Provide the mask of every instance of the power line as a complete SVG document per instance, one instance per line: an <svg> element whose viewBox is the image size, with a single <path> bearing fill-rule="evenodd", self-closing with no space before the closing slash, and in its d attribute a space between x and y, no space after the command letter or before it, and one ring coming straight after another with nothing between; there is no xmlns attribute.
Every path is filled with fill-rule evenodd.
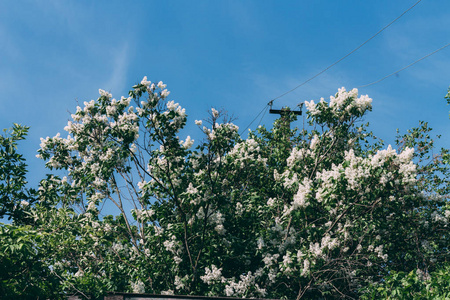
<svg viewBox="0 0 450 300"><path fill-rule="evenodd" d="M240 135L242 135L253 123L265 110L268 110L266 109L270 106L269 105L265 105L264 107L259 113L250 123L245 129L241 131Z"/></svg>
<svg viewBox="0 0 450 300"><path fill-rule="evenodd" d="M267 104L265 111L264 109L264 112L260 120L259 119L258 127L260 125L265 115L266 114L269 107Z"/></svg>
<svg viewBox="0 0 450 300"><path fill-rule="evenodd" d="M301 83L290 90L272 99L271 101L273 101L282 97L292 92L298 88L304 85L322 74L343 60L358 50L390 26L408 12L421 2L423 0L418 0L418 1L406 10L396 18L388 24L381 29L367 40L361 44L353 50L338 60L321 71L312 77Z"/></svg>
<svg viewBox="0 0 450 300"><path fill-rule="evenodd" d="M394 72L375 81L371 83L365 85L359 86L356 88L361 88L373 85L382 81L406 69L423 60L446 48L446 47L450 46L450 42L442 47L424 56L410 64ZM276 98L275 98L268 103L250 123L241 133L241 134L250 127L257 118L264 112L264 113L259 122L260 123L268 109Z"/></svg>
<svg viewBox="0 0 450 300"><path fill-rule="evenodd" d="M386 76L385 76L378 80L368 84L357 87L359 88L366 87L380 82L388 78L389 77L394 75L412 66L417 63L434 54L440 51L449 46L450 46L450 43L448 43L448 44L428 54L421 58L406 66L401 69L394 72Z"/></svg>
<svg viewBox="0 0 450 300"><path fill-rule="evenodd" d="M372 36L364 42L347 54L315 75L288 91L272 99L258 114L250 123L241 133L241 134L250 127L257 118L264 112L270 106L272 106L274 100L276 100L290 93L309 82L322 74L346 58L358 50L390 26L408 12L421 2L423 0L419 0L402 13L396 18L385 26ZM264 114L260 121L260 123L264 116ZM400 70L395 73L401 72ZM433 53L427 56L435 54ZM437 51L442 50L441 48ZM386 79L384 78L379 81ZM388 77L394 74L389 75ZM427 57L421 58L423 59Z"/></svg>

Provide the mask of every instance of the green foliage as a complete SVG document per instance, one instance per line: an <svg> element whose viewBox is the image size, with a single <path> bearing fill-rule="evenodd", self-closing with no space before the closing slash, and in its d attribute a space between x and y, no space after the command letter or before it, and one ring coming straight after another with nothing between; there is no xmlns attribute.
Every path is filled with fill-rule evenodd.
<svg viewBox="0 0 450 300"><path fill-rule="evenodd" d="M66 128L68 138L56 137L43 139L38 153L50 170L62 170L67 176L61 177L51 174L41 181L37 196L39 200L26 211L28 225L16 227L3 226L1 232L4 266L17 265L3 281L4 290L12 295L31 293L70 295L76 294L86 298L99 298L107 291L294 299L339 298L355 298L446 297L449 254L448 151L444 148L436 155L430 127L424 122L397 138L397 151L374 137L367 124L359 125L363 116L372 109L371 98L341 88L330 101L306 102L309 127L302 131L287 126L296 116L287 114L270 129L261 126L244 140L238 134L238 128L214 108L206 122L196 121L205 138L195 144L189 136L182 140L178 134L188 121L185 111L176 103L167 100L169 93L162 82L154 85L145 78L129 92L129 98L113 99L109 93L100 90L100 97L79 107ZM28 290L16 277L23 272L36 289ZM105 216L102 211L103 206L114 207L117 213ZM23 199L23 194L14 194L10 200L15 203ZM31 267L27 261L36 261Z"/></svg>
<svg viewBox="0 0 450 300"><path fill-rule="evenodd" d="M21 225L23 226L6 225L0 223L0 291L1 299L35 298L47 298L58 299L62 296L59 293L59 279L53 275L47 263L45 254L40 247L43 240L42 236L38 231L34 230L29 226Z"/></svg>
<svg viewBox="0 0 450 300"><path fill-rule="evenodd" d="M447 99L447 104L450 104L450 88L449 86L448 92L445 97L446 101Z"/></svg>
<svg viewBox="0 0 450 300"><path fill-rule="evenodd" d="M416 300L435 299L450 299L450 266L447 264L440 266L436 271L429 273L420 269L414 270L408 273L402 272L393 272L385 277L383 281L369 286L363 292L361 299L365 300L374 299L412 299Z"/></svg>
<svg viewBox="0 0 450 300"><path fill-rule="evenodd" d="M4 129L4 135L0 137L0 218L7 217L17 222L22 222L24 217L24 213L35 200L34 195L35 191L31 189L26 188L26 167L25 160L21 154L17 152L17 142L24 139L27 134L29 127L23 126L15 123L11 129Z"/></svg>

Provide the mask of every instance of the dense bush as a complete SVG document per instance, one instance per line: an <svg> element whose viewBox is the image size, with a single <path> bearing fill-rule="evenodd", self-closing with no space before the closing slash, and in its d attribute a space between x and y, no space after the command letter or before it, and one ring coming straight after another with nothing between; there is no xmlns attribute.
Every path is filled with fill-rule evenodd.
<svg viewBox="0 0 450 300"><path fill-rule="evenodd" d="M35 196L39 201L26 207L26 221L39 238L31 240L34 252L26 255L36 257L45 272L58 279L58 292L96 297L108 291L116 291L291 299L328 297L347 298L395 297L399 286L403 294L421 297L424 292L444 297L445 283L436 274L448 277L449 268L439 268L449 257L448 225L450 214L448 200L448 151L443 149L436 155L426 122L398 137L396 149L377 140L361 120L372 108L369 96L358 96L358 91L341 89L330 101L306 102L309 126L306 130L290 129L284 126L296 117L287 113L270 128L260 127L245 139L239 135L237 126L222 118L222 113L213 108L207 121L195 121L205 138L195 144L189 135L182 139L179 135L188 120L185 111L179 104L167 100L169 93L162 82L155 84L144 78L141 83L133 87L128 98L115 99L107 92L100 90L100 97L77 108L66 128L69 136L43 139L38 155L54 173L42 181ZM117 214L104 215L103 207L115 207ZM11 282L2 281L2 288L11 288ZM11 197L8 201L21 202L20 197Z"/></svg>

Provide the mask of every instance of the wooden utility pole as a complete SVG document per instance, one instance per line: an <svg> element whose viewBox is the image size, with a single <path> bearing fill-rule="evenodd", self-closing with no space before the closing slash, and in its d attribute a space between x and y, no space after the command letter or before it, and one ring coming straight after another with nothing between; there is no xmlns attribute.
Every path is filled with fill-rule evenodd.
<svg viewBox="0 0 450 300"><path fill-rule="evenodd" d="M274 114L279 114L282 121L284 127L288 129L290 129L290 125L289 116L291 114L298 115L302 115L302 111L303 103L302 103L298 105L299 109L300 110L297 110L291 111L289 107L285 107L280 110L274 109L272 109L273 101L273 100L268 103L270 107L269 113Z"/></svg>
<svg viewBox="0 0 450 300"><path fill-rule="evenodd" d="M290 120L289 115L291 114L298 115L302 115L302 109L303 103L302 103L298 105L299 109L300 110L292 110L288 107L285 107L279 110L280 109L272 109L273 99L269 104L270 108L269 113L274 114L279 114L281 120L282 126L286 129L286 133L290 131ZM286 140L290 141L289 135L288 135Z"/></svg>

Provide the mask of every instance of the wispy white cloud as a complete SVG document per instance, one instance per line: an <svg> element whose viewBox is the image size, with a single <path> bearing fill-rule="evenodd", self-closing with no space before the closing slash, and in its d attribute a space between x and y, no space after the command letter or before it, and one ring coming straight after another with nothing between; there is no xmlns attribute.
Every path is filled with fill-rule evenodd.
<svg viewBox="0 0 450 300"><path fill-rule="evenodd" d="M121 47L116 49L112 54L112 70L111 75L104 85L104 89L106 89L114 93L119 93L123 92L126 87L127 79L127 72L129 65L129 48L128 43L124 42Z"/></svg>

